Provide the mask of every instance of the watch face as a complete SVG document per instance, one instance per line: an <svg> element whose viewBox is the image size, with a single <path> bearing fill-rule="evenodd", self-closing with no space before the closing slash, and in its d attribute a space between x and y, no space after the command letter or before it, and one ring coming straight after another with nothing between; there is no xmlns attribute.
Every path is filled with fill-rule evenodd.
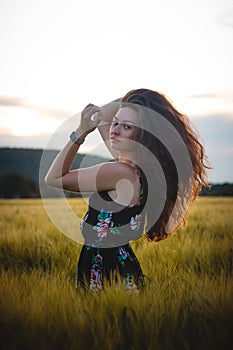
<svg viewBox="0 0 233 350"><path fill-rule="evenodd" d="M77 144L81 145L84 141L83 139L79 138L76 132L74 131L73 131L70 136L71 141Z"/></svg>
<svg viewBox="0 0 233 350"><path fill-rule="evenodd" d="M76 135L75 131L73 131L70 136L71 141L74 142L77 140L77 133Z"/></svg>

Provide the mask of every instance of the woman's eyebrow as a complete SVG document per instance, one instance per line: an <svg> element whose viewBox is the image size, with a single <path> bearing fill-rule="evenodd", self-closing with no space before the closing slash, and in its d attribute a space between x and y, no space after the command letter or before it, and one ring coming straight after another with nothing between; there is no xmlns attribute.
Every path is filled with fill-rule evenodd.
<svg viewBox="0 0 233 350"><path fill-rule="evenodd" d="M129 123L133 125L134 125L132 121L128 120L124 120L120 122L123 123ZM119 121L117 117L114 116L113 119Z"/></svg>

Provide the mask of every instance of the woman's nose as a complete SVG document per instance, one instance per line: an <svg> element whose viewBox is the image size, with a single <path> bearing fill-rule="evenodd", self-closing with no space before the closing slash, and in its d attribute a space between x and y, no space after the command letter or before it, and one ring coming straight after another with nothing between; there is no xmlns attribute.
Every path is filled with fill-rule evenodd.
<svg viewBox="0 0 233 350"><path fill-rule="evenodd" d="M119 134L120 130L120 124L116 124L118 125L113 125L112 128L112 133Z"/></svg>

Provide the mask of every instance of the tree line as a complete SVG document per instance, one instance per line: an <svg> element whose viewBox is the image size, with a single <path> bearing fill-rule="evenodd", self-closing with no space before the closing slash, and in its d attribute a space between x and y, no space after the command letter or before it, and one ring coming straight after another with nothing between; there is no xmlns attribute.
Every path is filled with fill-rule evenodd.
<svg viewBox="0 0 233 350"><path fill-rule="evenodd" d="M35 181L18 173L12 172L14 173L9 173L0 175L0 198L39 198L41 197L40 193L39 184ZM233 184L229 183L225 183L223 184L212 184L210 188L203 188L199 196L233 196ZM48 196L54 197L58 196L53 192L49 193L48 191ZM72 193L68 193L67 196L70 197L74 196Z"/></svg>

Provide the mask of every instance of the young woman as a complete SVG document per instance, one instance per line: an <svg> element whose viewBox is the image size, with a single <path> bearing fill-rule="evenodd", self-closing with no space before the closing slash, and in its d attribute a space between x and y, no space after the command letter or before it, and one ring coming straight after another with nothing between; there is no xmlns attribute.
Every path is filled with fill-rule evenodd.
<svg viewBox="0 0 233 350"><path fill-rule="evenodd" d="M138 238L144 233L149 241L156 241L166 238L174 232L184 219L189 205L196 197L202 185L206 185L205 177L207 167L204 163L204 151L197 135L191 127L187 117L177 111L170 101L163 94L147 89L139 89L128 92L120 101L116 101L100 108L90 103L83 111L80 124L75 132L70 135L71 139L58 155L50 168L46 177L46 183L51 186L74 192L91 192L88 210L82 222L81 227L85 242L80 255L77 272L77 285L86 287L92 291L102 289L105 281L109 281L118 275L124 282L128 291L137 291L144 283L142 270L129 242ZM97 127L106 145L115 158L115 162L109 162L85 168L70 170L75 156L86 137L90 133Z"/></svg>

